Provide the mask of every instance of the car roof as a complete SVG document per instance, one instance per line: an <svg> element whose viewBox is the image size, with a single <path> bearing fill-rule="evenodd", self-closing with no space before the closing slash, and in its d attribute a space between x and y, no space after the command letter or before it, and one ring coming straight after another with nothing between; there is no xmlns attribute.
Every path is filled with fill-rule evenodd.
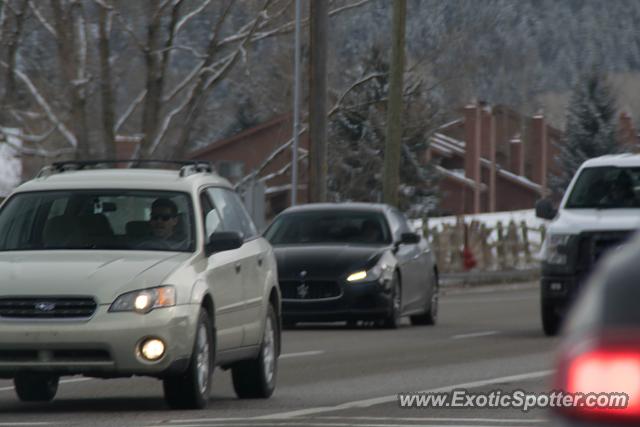
<svg viewBox="0 0 640 427"><path fill-rule="evenodd" d="M281 214L304 212L325 211L360 211L381 212L385 212L393 208L386 204L365 203L359 202L342 202L340 203L311 203L294 206L286 209Z"/></svg>
<svg viewBox="0 0 640 427"><path fill-rule="evenodd" d="M623 154L607 155L591 159L584 162L582 166L583 168L590 167L602 167L606 166L621 167L640 167L640 155L628 153Z"/></svg>
<svg viewBox="0 0 640 427"><path fill-rule="evenodd" d="M123 169L112 168L108 169L92 169L72 171L66 171L37 177L17 187L14 192L84 189L124 189L184 191L189 192L204 185L212 185L232 188L231 184L225 179L215 174L199 172L184 176L177 170L155 169Z"/></svg>

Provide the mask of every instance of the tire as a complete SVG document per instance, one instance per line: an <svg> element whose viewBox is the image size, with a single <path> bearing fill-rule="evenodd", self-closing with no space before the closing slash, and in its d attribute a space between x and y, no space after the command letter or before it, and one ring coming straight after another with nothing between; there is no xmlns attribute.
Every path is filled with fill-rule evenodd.
<svg viewBox="0 0 640 427"><path fill-rule="evenodd" d="M557 313L555 305L543 300L541 302L541 313L543 330L546 336L556 336L559 332L562 321L561 316Z"/></svg>
<svg viewBox="0 0 640 427"><path fill-rule="evenodd" d="M423 314L410 316L410 318L412 325L435 325L437 321L439 302L439 286L438 277L436 273L434 276L434 287L424 312Z"/></svg>
<svg viewBox="0 0 640 427"><path fill-rule="evenodd" d="M206 309L201 309L196 328L196 336L194 342L194 346L188 368L184 374L165 377L163 381L164 396L167 403L172 409L201 409L205 407L209 399L211 387L211 376L213 372L214 364L215 347L212 330Z"/></svg>
<svg viewBox="0 0 640 427"><path fill-rule="evenodd" d="M379 322L379 326L386 329L397 329L400 323L402 302L401 295L401 284L399 274L395 271L394 273L391 286L391 300L388 314Z"/></svg>
<svg viewBox="0 0 640 427"><path fill-rule="evenodd" d="M280 331L278 327L279 322L273 307L269 303L265 324L265 328L258 358L237 362L232 367L232 377L234 389L238 398L245 399L268 398L272 395L275 389L278 363L277 364L280 347Z"/></svg>
<svg viewBox="0 0 640 427"><path fill-rule="evenodd" d="M16 393L19 399L24 402L48 402L53 400L57 392L59 381L59 377L55 375L35 373L23 373L17 375L14 379L14 384Z"/></svg>

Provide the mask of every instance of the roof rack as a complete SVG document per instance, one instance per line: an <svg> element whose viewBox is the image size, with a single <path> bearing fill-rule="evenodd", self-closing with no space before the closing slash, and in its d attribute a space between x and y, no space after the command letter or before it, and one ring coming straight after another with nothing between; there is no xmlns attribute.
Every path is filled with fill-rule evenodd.
<svg viewBox="0 0 640 427"><path fill-rule="evenodd" d="M129 168L139 168L144 164L155 164L181 166L179 174L181 178L196 173L215 173L213 165L209 161L195 160L168 160L146 159L110 159L108 160L75 160L56 162L42 168L35 178L48 176L55 173L59 173L89 169L101 168L119 164L128 165Z"/></svg>

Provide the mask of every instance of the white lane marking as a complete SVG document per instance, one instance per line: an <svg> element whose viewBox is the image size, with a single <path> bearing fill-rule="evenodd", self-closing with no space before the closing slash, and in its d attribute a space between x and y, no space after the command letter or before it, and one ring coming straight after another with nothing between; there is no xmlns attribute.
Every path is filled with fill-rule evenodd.
<svg viewBox="0 0 640 427"><path fill-rule="evenodd" d="M314 350L312 351L308 351L295 353L291 353L281 354L279 357L280 359L287 358L303 357L307 356L311 356L323 354L326 352L323 350Z"/></svg>
<svg viewBox="0 0 640 427"><path fill-rule="evenodd" d="M33 426L50 425L54 425L59 424L61 423L49 422L0 422L0 426Z"/></svg>
<svg viewBox="0 0 640 427"><path fill-rule="evenodd" d="M294 420L288 418L257 420L256 418L246 417L199 419L168 420L168 423L181 427L201 427L209 425L218 427L221 426L231 426L244 425L247 421L258 422L260 426L346 426L391 427L400 426L399 424L379 424L377 423L387 421L398 422L427 422L450 423L454 422L479 423L484 427L490 427L484 423L511 424L520 425L545 423L549 420L541 419L532 419L528 420L520 419L500 419L478 418L448 418L426 417L406 417L402 418L382 417L339 417L325 416L323 417L301 418ZM355 421L370 422L354 424ZM407 424L401 424L401 426L407 427ZM456 424L456 427L465 427L461 426Z"/></svg>
<svg viewBox="0 0 640 427"><path fill-rule="evenodd" d="M86 378L82 377L84 378L74 378L60 381L60 384L73 383L79 382L90 381L94 379L92 378ZM14 386L8 386L10 387L6 387L0 388L0 392L5 391L10 391L14 390ZM0 426L2 426L2 423L0 423Z"/></svg>
<svg viewBox="0 0 640 427"><path fill-rule="evenodd" d="M274 419L291 418L357 408L367 408L371 406L397 401L397 394L380 397L349 402L333 406L326 406L285 412L262 416L254 417L255 420L266 419ZM506 382L512 382L535 379L545 377L550 375L555 371L549 370L545 370L509 376L500 377L441 387L422 391L422 393L449 392L459 388L476 388Z"/></svg>
<svg viewBox="0 0 640 427"><path fill-rule="evenodd" d="M255 425L255 419L249 418L242 418L240 419L234 419L240 424L219 424L215 422L211 424L201 423L203 424L172 424L181 427L186 427L229 426L243 426L248 421L252 421L252 425L264 427L287 427L291 426L296 427L388 427L454 427L454 424L397 424L363 423L355 424L352 422L348 422L349 418L344 418L345 422L338 423L336 422L327 422L317 421L313 418L309 421L303 418L292 421L270 421L266 420ZM465 421L475 423L473 424L455 424L455 427L498 427L498 424L476 424L474 419L461 419ZM442 419L435 419L436 422L442 422L447 423L452 422L456 422L457 418L448 419L443 417ZM531 423L521 420L516 421L521 424L535 424L539 422L549 422L545 420L541 421L537 420ZM501 424L503 420L492 420ZM148 427L162 427L161 425ZM397 419L398 422L403 419ZM223 421L227 423L230 421Z"/></svg>
<svg viewBox="0 0 640 427"><path fill-rule="evenodd" d="M353 423L339 423L317 422L311 422L301 419L296 422L280 422L274 421L262 422L258 424L253 424L257 420L248 418L241 424L235 423L230 424L224 423L202 424L175 424L180 427L222 427L243 426L248 421L252 421L251 425L266 427L409 427L413 426L420 427L504 427L499 425L477 424L445 424L422 424L418 425L410 424L396 424L364 423L355 424ZM151 427L164 427L160 425L150 426ZM445 419L441 422L447 422Z"/></svg>
<svg viewBox="0 0 640 427"><path fill-rule="evenodd" d="M528 420L522 419L501 419L479 418L448 418L426 417L404 417L400 418L388 417L335 417L326 416L322 417L317 417L313 419L340 420L345 420L382 421L386 420L397 421L418 421L441 422L480 422L485 423L489 422L498 423L545 423L549 420L541 419L532 419Z"/></svg>
<svg viewBox="0 0 640 427"><path fill-rule="evenodd" d="M510 297L498 298L489 298L459 299L460 300L452 299L444 299L442 302L445 304L477 304L484 303L505 302L509 302L526 301L530 300L539 299L538 295L533 296Z"/></svg>
<svg viewBox="0 0 640 427"><path fill-rule="evenodd" d="M461 339L472 338L488 336L495 335L499 333L498 331L485 331L481 332L463 334L460 334L452 336L451 339L458 340L456 339Z"/></svg>

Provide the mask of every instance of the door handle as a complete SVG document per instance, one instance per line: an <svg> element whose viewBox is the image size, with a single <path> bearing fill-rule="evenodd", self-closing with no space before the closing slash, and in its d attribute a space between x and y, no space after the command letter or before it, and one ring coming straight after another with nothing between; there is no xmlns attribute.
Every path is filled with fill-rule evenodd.
<svg viewBox="0 0 640 427"><path fill-rule="evenodd" d="M261 267L263 263L263 259L262 257L258 257L257 262L259 267Z"/></svg>
<svg viewBox="0 0 640 427"><path fill-rule="evenodd" d="M240 273L241 269L241 265L240 263L236 263L235 266L235 270L237 274Z"/></svg>
<svg viewBox="0 0 640 427"><path fill-rule="evenodd" d="M416 254L413 258L413 260L418 260L421 256L421 254Z"/></svg>

